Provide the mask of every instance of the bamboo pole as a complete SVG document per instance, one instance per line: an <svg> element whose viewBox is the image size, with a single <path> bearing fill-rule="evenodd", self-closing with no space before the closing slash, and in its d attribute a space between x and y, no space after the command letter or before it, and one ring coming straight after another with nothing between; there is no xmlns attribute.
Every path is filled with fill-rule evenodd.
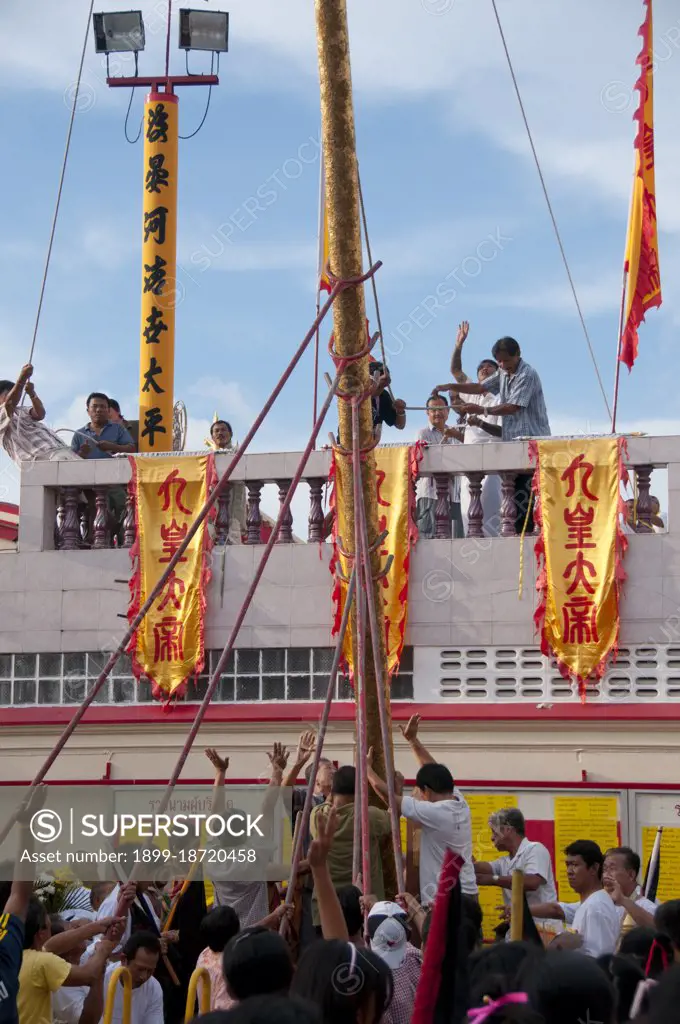
<svg viewBox="0 0 680 1024"><path fill-rule="evenodd" d="M520 941L523 936L524 902L524 873L520 870L514 870L512 876L511 905L511 918L510 937L511 941Z"/></svg>
<svg viewBox="0 0 680 1024"><path fill-rule="evenodd" d="M329 236L329 265L334 276L343 278L361 274L362 254L359 192L352 91L346 0L315 0L321 107L322 142L325 164L325 195ZM334 336L336 353L341 356L353 356L366 346L367 336L364 287L356 287L339 295L334 308ZM385 763L377 701L377 684L371 642L367 637L365 673L367 744L374 749L376 771L384 777ZM378 535L375 458L370 452L361 463L361 481L370 544ZM341 456L337 470L342 476L346 507L342 510L346 533L342 538L345 547L352 545L356 533L351 460ZM369 385L367 357L348 366L340 381L340 389L354 395L365 393ZM352 418L350 402L340 400L338 404L339 440L345 450L352 451ZM359 407L359 447L368 449L373 441L371 401L367 396ZM378 586L374 584L380 639L379 663L386 667L383 606ZM380 560L377 551L371 558L373 577L379 572ZM351 630L356 637L356 601ZM387 706L389 711L389 695L386 691Z"/></svg>

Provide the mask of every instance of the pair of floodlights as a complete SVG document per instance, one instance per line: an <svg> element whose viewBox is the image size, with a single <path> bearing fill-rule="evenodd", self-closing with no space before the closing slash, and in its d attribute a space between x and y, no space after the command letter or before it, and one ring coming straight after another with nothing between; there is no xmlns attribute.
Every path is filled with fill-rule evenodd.
<svg viewBox="0 0 680 1024"><path fill-rule="evenodd" d="M93 20L96 52L108 54L120 52L133 52L137 54L145 49L145 29L141 11L94 13ZM228 52L228 40L229 15L225 12L179 9L179 48L187 51L192 50L210 51L214 53Z"/></svg>

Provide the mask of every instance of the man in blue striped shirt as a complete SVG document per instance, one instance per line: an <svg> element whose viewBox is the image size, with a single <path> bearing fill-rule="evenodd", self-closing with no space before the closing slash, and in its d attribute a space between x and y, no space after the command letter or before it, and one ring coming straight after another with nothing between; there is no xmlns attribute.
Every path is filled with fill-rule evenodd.
<svg viewBox="0 0 680 1024"><path fill-rule="evenodd" d="M538 373L521 358L521 351L518 342L510 337L503 337L494 344L492 351L500 370L480 384L469 382L462 384L444 385L436 388L435 392L446 390L453 394L484 394L489 392L498 396L500 404L488 407L484 415L501 417L502 440L509 441L530 437L547 437L551 432L541 382ZM533 531L533 517L530 510L527 514L531 493L532 474L518 474L515 485L516 517L516 530L519 535L526 524L527 532ZM470 404L461 406L460 411L472 415L478 414L479 406Z"/></svg>

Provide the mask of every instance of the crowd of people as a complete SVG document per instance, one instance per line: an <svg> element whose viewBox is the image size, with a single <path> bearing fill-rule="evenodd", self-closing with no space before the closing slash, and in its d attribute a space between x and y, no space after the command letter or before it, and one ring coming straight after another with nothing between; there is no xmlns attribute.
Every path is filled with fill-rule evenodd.
<svg viewBox="0 0 680 1024"><path fill-rule="evenodd" d="M166 881L76 881L65 890L64 905L52 914L36 894L34 882L16 880L0 884L0 1024L96 1024L105 1019L105 1000L111 984L112 1022L123 1024L125 1002L123 981L111 981L118 966L126 967L131 981L131 1024L175 1024L183 1020L191 976L198 966L209 979L210 1011L191 1019L211 1024L283 1022L346 1024L464 1023L611 1024L632 1020L660 1024L677 1021L680 992L680 899L658 905L640 893L640 857L627 846L604 851L588 837L576 840L563 850L573 901L558 900L550 853L527 835L524 817L517 808L499 808L488 821L498 858L486 863L474 859L470 810L447 765L436 762L420 739L418 715L401 729L417 763L414 789L407 795L401 775L393 781L399 813L420 830L418 891L407 892L405 877L391 882L383 871L391 834L388 810L369 806L370 878L364 885L355 865L355 816L361 808L354 765L336 766L322 757L312 779L315 734L303 733L293 760L279 743L271 750L268 794L291 788L291 828L301 832L302 859L299 878L284 896L280 868L255 881L195 875ZM509 941L507 920L495 925L495 942L483 943L479 887L498 888L500 918L509 918L513 871L522 870L525 902L521 941ZM214 770L212 813L223 813L229 761L212 748L205 752ZM28 823L48 787L41 787L22 808L18 821L20 850L32 847ZM366 777L372 791L385 803L389 786L374 769L369 751ZM297 785L302 772L313 789L313 809L307 823L301 818L306 790ZM12 877L12 865L3 865L0 877Z"/></svg>

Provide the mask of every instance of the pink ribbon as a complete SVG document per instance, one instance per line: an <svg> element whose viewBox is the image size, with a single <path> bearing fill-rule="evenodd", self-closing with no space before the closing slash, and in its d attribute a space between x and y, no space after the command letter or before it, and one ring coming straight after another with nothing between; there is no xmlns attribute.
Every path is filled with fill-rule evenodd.
<svg viewBox="0 0 680 1024"><path fill-rule="evenodd" d="M468 1012L468 1018L469 1024L481 1024L496 1012L505 1006L512 1004L525 1004L529 1001L526 993L508 993L497 1000L487 1002L481 1007L470 1009Z"/></svg>

